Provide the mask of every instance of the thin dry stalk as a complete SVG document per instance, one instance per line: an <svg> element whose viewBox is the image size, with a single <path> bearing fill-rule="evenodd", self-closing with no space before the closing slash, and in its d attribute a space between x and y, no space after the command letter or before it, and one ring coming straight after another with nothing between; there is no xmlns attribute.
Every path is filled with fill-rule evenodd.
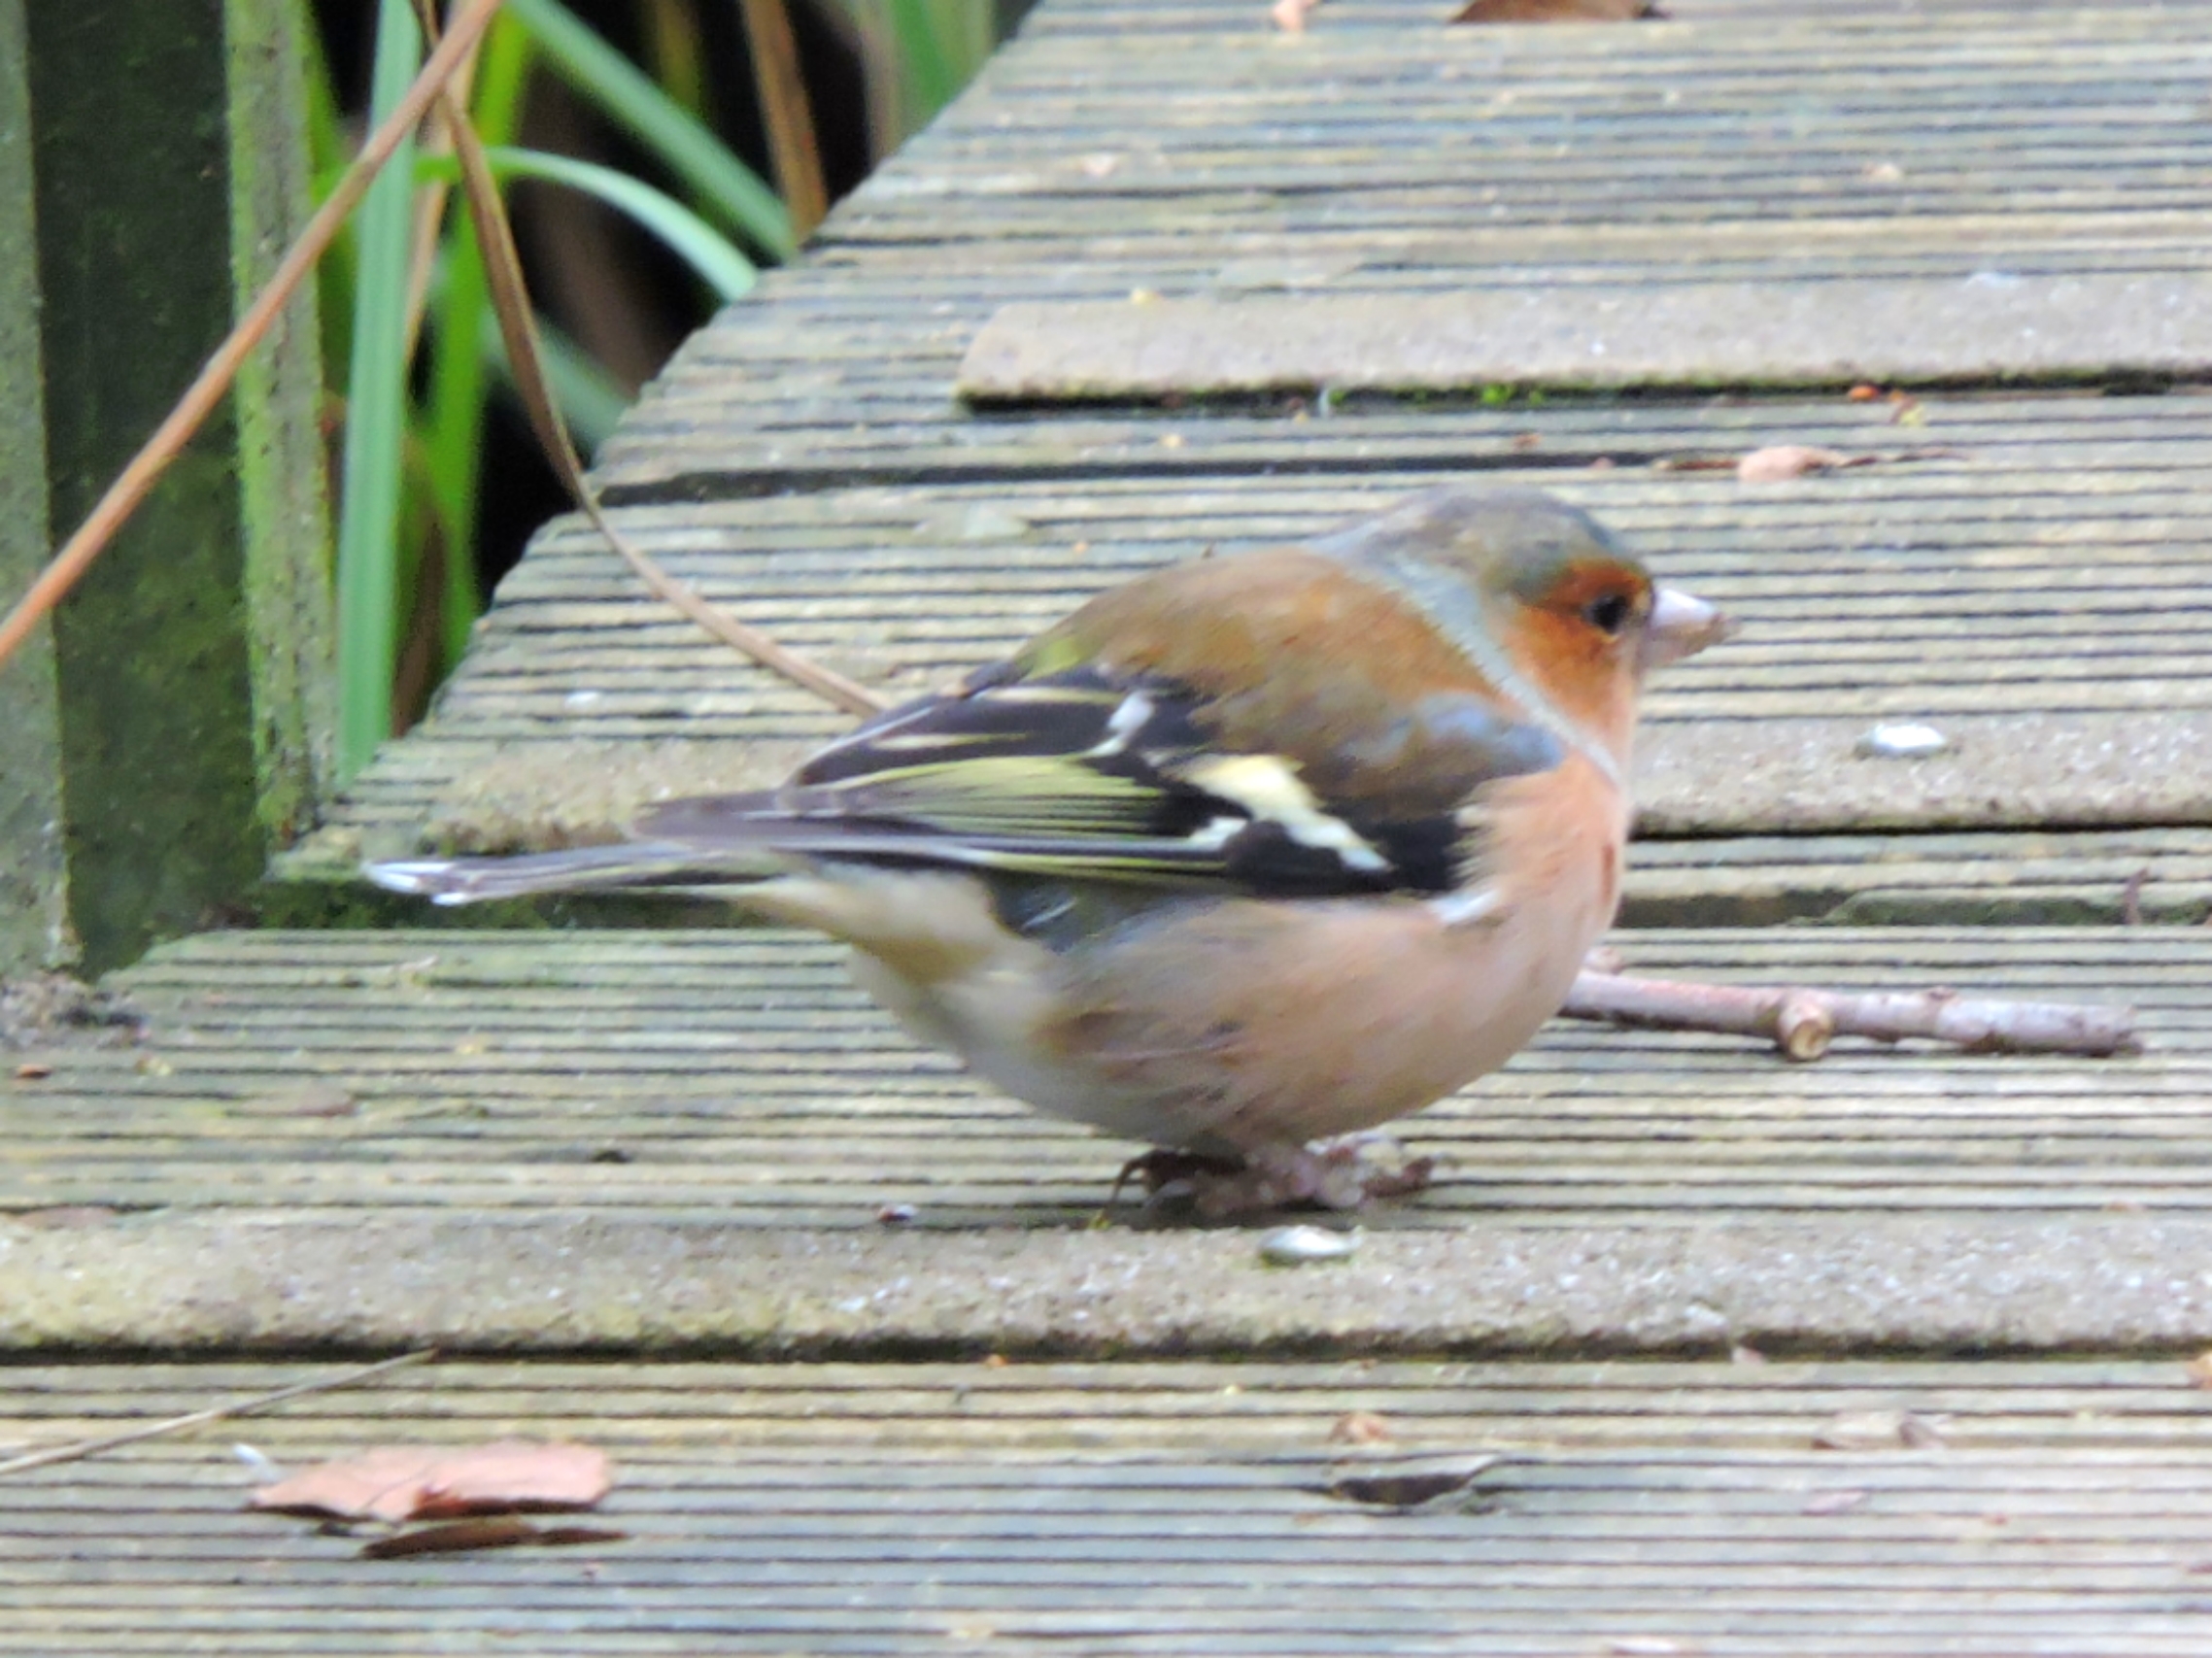
<svg viewBox="0 0 2212 1658"><path fill-rule="evenodd" d="M829 205L810 107L786 0L740 0L777 184L798 237L802 240L825 218Z"/></svg>
<svg viewBox="0 0 2212 1658"><path fill-rule="evenodd" d="M295 1384L204 1409L174 1416L100 1438L79 1440L25 1453L0 1462L0 1476L37 1468L76 1460L219 1420L248 1414L292 1399L344 1388L435 1357L435 1348L425 1348L332 1376Z"/></svg>

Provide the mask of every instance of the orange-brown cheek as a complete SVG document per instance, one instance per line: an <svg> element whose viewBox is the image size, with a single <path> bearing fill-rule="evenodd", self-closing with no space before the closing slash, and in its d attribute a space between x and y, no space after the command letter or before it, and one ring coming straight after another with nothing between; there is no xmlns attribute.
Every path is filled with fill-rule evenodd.
<svg viewBox="0 0 2212 1658"><path fill-rule="evenodd" d="M1633 727L1635 710L1633 671L1622 642L1600 633L1581 619L1545 610L1524 611L1509 648L1517 667L1541 688L1559 710L1582 727L1597 732L1617 755L1625 752Z"/></svg>

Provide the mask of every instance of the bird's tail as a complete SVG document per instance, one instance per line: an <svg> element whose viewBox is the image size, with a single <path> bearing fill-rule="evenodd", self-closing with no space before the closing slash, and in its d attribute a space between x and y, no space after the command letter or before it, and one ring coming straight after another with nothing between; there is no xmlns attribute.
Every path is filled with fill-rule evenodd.
<svg viewBox="0 0 2212 1658"><path fill-rule="evenodd" d="M365 865L364 872L372 882L391 891L426 897L444 906L531 895L626 886L679 887L755 881L782 872L789 865L766 848L735 848L720 853L670 841L641 841L518 856L393 861Z"/></svg>

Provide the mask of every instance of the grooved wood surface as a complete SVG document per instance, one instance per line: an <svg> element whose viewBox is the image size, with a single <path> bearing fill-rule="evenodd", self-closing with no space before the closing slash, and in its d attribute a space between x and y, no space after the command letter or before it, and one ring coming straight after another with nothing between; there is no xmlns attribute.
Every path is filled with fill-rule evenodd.
<svg viewBox="0 0 2212 1658"><path fill-rule="evenodd" d="M914 1202L928 1225L1084 1223L1132 1147L1042 1117L979 1088L943 1057L919 1050L848 984L833 948L787 932L217 933L166 948L117 982L151 1021L143 1045L56 1049L47 1076L0 1079L0 1204L17 1211L84 1203L127 1208L647 1213L764 1226L873 1227L882 1204ZM1575 1218L1847 1211L2094 1213L2115 1205L2198 1210L2212 1202L2212 930L1639 931L1619 935L1632 969L1664 976L1888 988L1942 984L2019 997L2138 1003L2150 1051L2129 1059L1995 1058L1844 1044L1820 1064L1796 1067L1737 1039L1616 1032L1558 1022L1498 1077L1404 1124L1409 1143L1445 1159L1444 1180L1422 1200L1378 1210L1378 1224L1457 1226L1480 1216Z"/></svg>
<svg viewBox="0 0 2212 1658"><path fill-rule="evenodd" d="M795 1367L440 1364L118 1453L0 1481L0 1651L19 1653L884 1653L1056 1650L1301 1654L1957 1654L2195 1658L2212 1628L2202 1571L2212 1556L2206 1397L2167 1363L1421 1364ZM516 1434L585 1439L614 1454L620 1481L591 1519L628 1535L591 1547L362 1562L357 1540L242 1507L255 1477L227 1448L238 1440L290 1468L391 1439L455 1444ZM303 1379L327 1366L27 1366L0 1372L0 1438L47 1443ZM1462 1503L1415 1513L1362 1507L1314 1489L1373 1459L1329 1438L1348 1412L1368 1412L1396 1436L1376 1453L1503 1451ZM1934 1449L1814 1449L1821 1435L1903 1410L1941 1437Z"/></svg>

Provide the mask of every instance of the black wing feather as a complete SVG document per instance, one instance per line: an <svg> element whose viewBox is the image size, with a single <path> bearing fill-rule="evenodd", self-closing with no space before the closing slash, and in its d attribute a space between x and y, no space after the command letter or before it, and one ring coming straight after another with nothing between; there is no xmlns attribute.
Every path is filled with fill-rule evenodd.
<svg viewBox="0 0 2212 1658"><path fill-rule="evenodd" d="M1405 814L1314 798L1289 762L1267 756L1221 756L1209 743L1203 701L1175 682L1087 667L1033 678L979 674L952 695L919 700L884 713L815 754L782 788L768 793L670 801L640 819L639 834L707 848L763 843L783 852L897 864L951 864L1060 881L1204 884L1262 896L1308 897L1394 891L1443 893L1467 877L1467 819L1454 806ZM1442 709L1435 727L1468 751L1464 795L1485 781L1556 765L1560 748L1548 734L1460 698Z"/></svg>

